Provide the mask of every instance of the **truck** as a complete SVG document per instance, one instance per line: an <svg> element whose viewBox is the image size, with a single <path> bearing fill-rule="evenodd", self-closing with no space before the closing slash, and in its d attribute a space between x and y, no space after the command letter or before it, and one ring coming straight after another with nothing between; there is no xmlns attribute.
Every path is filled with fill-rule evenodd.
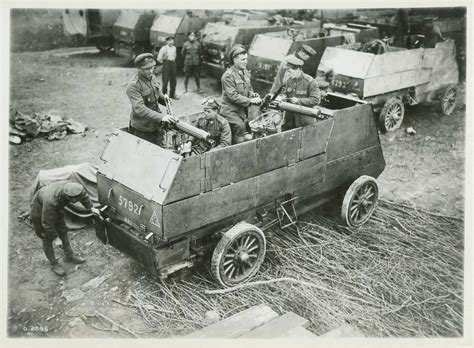
<svg viewBox="0 0 474 348"><path fill-rule="evenodd" d="M113 27L113 35L115 40L114 45L115 53L127 59L127 61L131 61L138 55L142 53L151 51L150 38L150 31L154 18L157 16L158 12L154 10L122 10L119 15Z"/></svg>
<svg viewBox="0 0 474 348"><path fill-rule="evenodd" d="M330 86L332 95L352 97L356 100L368 102L372 104L378 116L380 129L384 132L394 131L402 125L406 107L420 103L435 102L439 104L439 109L442 114L449 115L454 111L457 102L459 77L454 40L450 39L443 42L438 42L435 48L414 48L410 49L388 46L384 41L376 40L363 45L359 44L336 47L327 47L321 59L317 72L321 74L332 69L335 75Z"/></svg>
<svg viewBox="0 0 474 348"><path fill-rule="evenodd" d="M348 226L357 227L369 220L378 202L378 186L376 178L382 173L385 163L371 103L337 96L328 96L322 105L310 110L312 115L317 115L315 123L305 127L281 131L241 143L185 158L174 149L165 149L136 137L123 128L110 135L100 158L101 164L97 173L98 196L100 204L99 213L94 216L96 234L99 240L116 248L140 263L151 276L160 279L209 261L212 274L217 283L224 287L234 286L248 280L257 273L265 258L267 226L276 224L285 229L296 226L298 216L334 199L342 201L341 218ZM179 116L178 121L193 126L201 112ZM299 107L280 102L267 109L276 112L294 109Z"/></svg>
<svg viewBox="0 0 474 348"><path fill-rule="evenodd" d="M348 23L346 24L324 24L323 28L303 29L298 30L295 37L288 35L287 31L282 31L259 34L255 36L250 46L247 66L251 73L252 85L255 91L262 93L269 91L273 83L280 64L287 55L295 53L300 49L302 45L307 45L313 48L317 53L307 61L303 67L303 71L310 76L315 76L321 58L326 47L338 46L348 42L366 42L380 36L377 28L369 26L362 26L355 24Z"/></svg>
<svg viewBox="0 0 474 348"><path fill-rule="evenodd" d="M114 47L113 26L119 14L119 10L105 9L65 9L63 12L63 23L65 32L70 35L81 35L86 39L91 42L101 51L109 51Z"/></svg>
<svg viewBox="0 0 474 348"><path fill-rule="evenodd" d="M259 34L285 30L288 26L279 26L270 24L267 20L250 20L248 21L238 22L231 24L224 22L208 23L203 29L201 35L203 47L203 64L209 75L213 76L219 80L229 63L228 58L228 53L231 47L236 44L241 44L248 47L256 35ZM319 28L320 22L299 23L289 26L295 29L312 28Z"/></svg>

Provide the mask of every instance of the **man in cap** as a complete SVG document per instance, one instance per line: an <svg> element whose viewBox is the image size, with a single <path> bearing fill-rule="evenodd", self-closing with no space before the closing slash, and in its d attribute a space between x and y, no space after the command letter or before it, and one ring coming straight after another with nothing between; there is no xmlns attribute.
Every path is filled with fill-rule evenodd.
<svg viewBox="0 0 474 348"><path fill-rule="evenodd" d="M280 64L276 74L275 79L270 91L270 94L273 95L278 91L283 84L283 79L286 72L288 68L287 63L288 59L295 57L301 60L305 63L309 60L309 58L316 54L316 51L308 45L303 45L295 54L291 54L286 57Z"/></svg>
<svg viewBox="0 0 474 348"><path fill-rule="evenodd" d="M177 121L170 115L162 114L160 109L159 104L166 105L165 101L165 97L161 92L159 83L153 72L155 64L154 56L150 53L145 53L136 57L134 62L138 70L137 74L128 85L126 91L132 105L132 110L130 118L130 133L134 135L157 145L163 146L166 131L163 128L163 124L172 124Z"/></svg>
<svg viewBox="0 0 474 348"><path fill-rule="evenodd" d="M303 73L302 69L304 62L296 57L290 57L287 61L287 71L284 77L286 100L291 103L308 107L312 107L320 104L321 96L317 81L307 74ZM285 112L285 120L284 129L287 130L296 127L304 127L317 121L311 117L290 112Z"/></svg>
<svg viewBox="0 0 474 348"><path fill-rule="evenodd" d="M195 81L197 88L197 93L203 93L200 87L200 65L202 53L202 48L200 42L196 40L195 33L191 31L188 35L188 41L185 42L182 49L181 54L184 59L184 68L185 76L184 85L185 89L184 93L187 93L188 89L189 76L194 76Z"/></svg>
<svg viewBox="0 0 474 348"><path fill-rule="evenodd" d="M439 28L434 22L434 18L430 17L428 17L423 19L424 23L423 32L424 36L423 41L423 47L426 48L434 48L436 47L436 43L444 41L445 39L442 34L440 29Z"/></svg>
<svg viewBox="0 0 474 348"><path fill-rule="evenodd" d="M80 202L86 209L94 210L90 200L84 188L81 184L70 181L57 181L41 188L34 194L31 204L31 220L37 236L42 240L43 248L44 252L52 267L52 269L56 274L61 276L65 275L65 271L56 258L52 241L57 237L61 239L66 261L78 264L86 262L85 260L77 256L73 251L68 237L64 219L63 210L66 205L70 203Z"/></svg>
<svg viewBox="0 0 474 348"><path fill-rule="evenodd" d="M175 93L176 87L176 55L177 57L176 48L174 45L174 36L170 36L165 39L167 44L162 47L158 52L157 61L161 64L163 64L162 72L163 94L167 94L168 82L170 86L170 97L174 99L178 99Z"/></svg>
<svg viewBox="0 0 474 348"><path fill-rule="evenodd" d="M246 128L245 122L248 116L248 107L251 105L257 105L261 104L262 100L257 93L254 93L250 82L250 73L246 68L248 59L247 52L244 46L237 44L232 47L229 53L229 59L232 65L226 70L221 79L222 89L222 103L220 113L229 123L232 131L232 143L234 144L243 142Z"/></svg>

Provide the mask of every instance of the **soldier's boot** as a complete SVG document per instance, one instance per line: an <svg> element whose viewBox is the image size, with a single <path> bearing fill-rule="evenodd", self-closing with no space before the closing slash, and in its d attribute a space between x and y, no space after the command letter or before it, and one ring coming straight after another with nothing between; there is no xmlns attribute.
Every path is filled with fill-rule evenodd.
<svg viewBox="0 0 474 348"><path fill-rule="evenodd" d="M73 251L71 247L69 239L67 235L68 234L65 234L60 236L61 241L62 241L64 253L65 255L64 261L73 263L77 264L81 264L86 262L86 260L76 255Z"/></svg>
<svg viewBox="0 0 474 348"><path fill-rule="evenodd" d="M43 249L45 254L51 265L52 269L54 273L60 276L65 276L66 272L63 267L59 264L55 256L54 248L52 244L52 241L47 240L43 240Z"/></svg>

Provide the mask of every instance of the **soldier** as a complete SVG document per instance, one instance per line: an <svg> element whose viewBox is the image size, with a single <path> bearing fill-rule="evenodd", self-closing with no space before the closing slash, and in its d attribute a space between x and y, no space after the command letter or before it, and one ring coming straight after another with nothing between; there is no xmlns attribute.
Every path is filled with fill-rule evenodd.
<svg viewBox="0 0 474 348"><path fill-rule="evenodd" d="M225 118L218 114L219 105L213 98L206 98L202 103L204 110L203 115L198 118L197 127L209 133L216 144L212 147L208 142L202 141L195 145L200 147L202 151L200 153L208 151L212 149L217 149L232 145L232 135L229 123Z"/></svg>
<svg viewBox="0 0 474 348"><path fill-rule="evenodd" d="M74 203L79 201L87 209L94 210L83 186L80 184L69 181L58 181L43 187L34 194L31 204L31 220L37 236L42 240L44 253L51 264L53 272L62 277L66 273L64 269L58 262L55 256L54 248L52 242L58 236L61 240L65 256L64 261L80 264L86 261L78 256L72 250L64 222L63 209L68 203Z"/></svg>
<svg viewBox="0 0 474 348"><path fill-rule="evenodd" d="M235 144L243 142L246 128L245 124L248 114L248 107L252 104L257 105L261 104L262 100L257 93L254 93L250 82L250 72L246 69L247 63L247 52L244 46L237 44L231 48L229 55L229 59L232 64L226 71L221 78L222 90L222 103L220 113L229 123L232 131L232 143Z"/></svg>
<svg viewBox="0 0 474 348"><path fill-rule="evenodd" d="M291 103L311 107L319 105L321 100L321 96L317 81L310 76L302 72L302 69L304 62L296 57L290 57L287 62L288 69L284 77L286 100ZM287 130L296 127L304 127L317 121L314 118L289 112L285 112L285 120L284 129Z"/></svg>
<svg viewBox="0 0 474 348"><path fill-rule="evenodd" d="M436 43L444 41L445 39L442 34L441 31L438 26L434 23L434 19L430 17L423 19L424 23L423 32L424 33L423 46L425 48L434 48L436 47Z"/></svg>
<svg viewBox="0 0 474 348"><path fill-rule="evenodd" d="M165 105L165 97L161 92L159 83L153 72L155 64L154 56L150 53L145 53L136 57L134 62L138 69L138 73L127 86L126 92L132 105L132 109L129 128L130 133L134 135L157 145L163 146L165 131L163 128L163 123L172 124L177 121L170 115L162 114L158 104Z"/></svg>
<svg viewBox="0 0 474 348"><path fill-rule="evenodd" d="M162 75L163 90L163 94L167 94L168 81L170 86L170 97L173 99L180 99L175 95L176 85L176 48L174 45L174 36L170 36L165 39L167 44L160 49L158 53L157 60L160 64L163 64Z"/></svg>
<svg viewBox="0 0 474 348"><path fill-rule="evenodd" d="M280 64L273 84L270 91L270 94L273 95L278 91L283 84L283 79L285 74L287 70L287 62L289 58L295 57L303 61L304 63L308 61L310 57L316 54L316 51L307 45L302 45L299 51L294 54L288 55Z"/></svg>
<svg viewBox="0 0 474 348"><path fill-rule="evenodd" d="M194 76L195 81L197 88L197 93L204 93L200 88L200 65L202 50L200 42L196 40L194 31L193 32L188 33L188 41L185 42L182 49L181 54L184 59L184 65L185 79L184 84L185 89L184 93L187 93L188 89L188 82L190 76Z"/></svg>

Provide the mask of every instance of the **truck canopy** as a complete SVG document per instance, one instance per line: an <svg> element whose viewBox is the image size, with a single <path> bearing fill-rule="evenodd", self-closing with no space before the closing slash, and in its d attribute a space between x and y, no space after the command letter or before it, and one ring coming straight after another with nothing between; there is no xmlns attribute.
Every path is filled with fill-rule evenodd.
<svg viewBox="0 0 474 348"><path fill-rule="evenodd" d="M276 36L272 36L265 34L256 35L249 49L249 54L254 56L268 59L278 61L282 61L286 56L292 44L291 40L281 37Z"/></svg>
<svg viewBox="0 0 474 348"><path fill-rule="evenodd" d="M177 16L162 14L157 17L154 22L151 28L151 30L164 33L169 33L170 35L174 35L177 31L179 26L184 18L181 16Z"/></svg>
<svg viewBox="0 0 474 348"><path fill-rule="evenodd" d="M133 30L135 27L140 17L142 12L141 11L133 10L123 10L119 15L116 22L115 21L115 26L126 28Z"/></svg>

